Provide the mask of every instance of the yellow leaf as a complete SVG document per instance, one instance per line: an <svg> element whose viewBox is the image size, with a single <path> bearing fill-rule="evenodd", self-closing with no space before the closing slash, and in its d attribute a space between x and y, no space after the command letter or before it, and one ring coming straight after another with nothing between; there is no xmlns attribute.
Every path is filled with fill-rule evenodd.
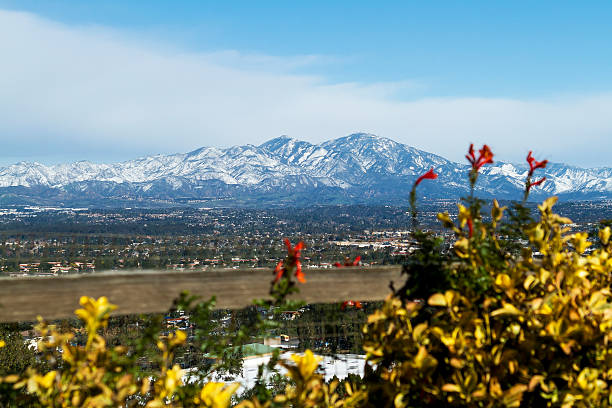
<svg viewBox="0 0 612 408"><path fill-rule="evenodd" d="M461 388L456 384L446 383L448 384L444 384L441 389L446 392L452 392L459 393L461 392Z"/></svg>
<svg viewBox="0 0 612 408"><path fill-rule="evenodd" d="M447 302L445 297L442 293L437 293L433 295L428 299L428 304L432 306L439 306L444 307L442 306L447 306Z"/></svg>
<svg viewBox="0 0 612 408"><path fill-rule="evenodd" d="M9 375L3 378L3 381L9 383L17 383L15 382L19 381L19 377L20 376L12 374L14 375Z"/></svg>
<svg viewBox="0 0 612 408"><path fill-rule="evenodd" d="M57 371L50 371L48 373L41 377L42 376L37 376L37 381L43 388L47 389L51 388L55 379Z"/></svg>
<svg viewBox="0 0 612 408"><path fill-rule="evenodd" d="M416 368L421 369L426 369L437 366L437 360L430 355L427 351L425 347L421 346L417 354L414 359L414 364Z"/></svg>
<svg viewBox="0 0 612 408"><path fill-rule="evenodd" d="M442 222L444 228L450 229L454 229L455 227L454 223L452 221L448 212L443 212L445 213L438 213L437 216L438 220Z"/></svg>
<svg viewBox="0 0 612 408"><path fill-rule="evenodd" d="M413 331L413 338L416 342L420 338L423 333L427 328L428 326L427 322L423 322L425 323L421 323L416 326Z"/></svg>
<svg viewBox="0 0 612 408"><path fill-rule="evenodd" d="M538 224L536 227L528 231L529 235L529 237L532 241L536 243L541 244L544 238L545 234L545 232L541 225Z"/></svg>
<svg viewBox="0 0 612 408"><path fill-rule="evenodd" d="M540 267L539 274L539 278L540 282L545 283L550 279L551 275L551 273L545 269L541 268Z"/></svg>
<svg viewBox="0 0 612 408"><path fill-rule="evenodd" d="M528 386L528 389L530 392L534 390L537 385L541 383L544 379L544 376L540 375L536 375L531 378L531 379Z"/></svg>
<svg viewBox="0 0 612 408"><path fill-rule="evenodd" d="M107 298L103 296L96 300L96 299L82 295L79 302L83 308L75 310L75 314L86 324L88 333L91 337L100 327L106 327L107 322L111 312L117 308L117 306L108 302ZM88 343L92 341L89 338Z"/></svg>
<svg viewBox="0 0 612 408"><path fill-rule="evenodd" d="M510 277L506 274L501 273L497 275L495 282L496 285L502 287L500 288L508 289L513 286L512 285L512 281Z"/></svg>
<svg viewBox="0 0 612 408"><path fill-rule="evenodd" d="M509 372L511 373L509 374L513 374L517 371L518 367L518 364L516 360L511 360L507 362Z"/></svg>
<svg viewBox="0 0 612 408"><path fill-rule="evenodd" d="M514 408L519 408L522 399L523 393L527 390L527 386L523 384L518 384L505 391L502 400L503 404L507 407Z"/></svg>
<svg viewBox="0 0 612 408"><path fill-rule="evenodd" d="M513 305L508 303L504 302L502 308L496 310L491 313L491 316L508 315L520 315L523 313Z"/></svg>
<svg viewBox="0 0 612 408"><path fill-rule="evenodd" d="M523 286L525 290L529 290L534 287L537 283L537 280L534 275L528 275L525 279Z"/></svg>
<svg viewBox="0 0 612 408"><path fill-rule="evenodd" d="M485 333L484 329L481 325L477 325L475 328L474 333L474 338L476 339L476 343L478 347L481 347L484 343L485 337Z"/></svg>
<svg viewBox="0 0 612 408"><path fill-rule="evenodd" d="M226 387L224 383L216 382L208 382L202 389L199 396L205 407L224 408L228 407L232 395L238 387L238 384L232 384Z"/></svg>
<svg viewBox="0 0 612 408"><path fill-rule="evenodd" d="M491 214L492 218L495 222L499 222L503 216L503 211L508 207L500 207L498 202L495 198L493 201L493 206L491 210Z"/></svg>
<svg viewBox="0 0 612 408"><path fill-rule="evenodd" d="M472 392L471 396L476 399L480 399L485 397L486 395L486 388L483 384L479 384L478 388L476 391Z"/></svg>
<svg viewBox="0 0 612 408"><path fill-rule="evenodd" d="M571 241L577 253L582 254L591 244L588 240L588 235L585 231L584 233L578 233L574 234L571 238Z"/></svg>
<svg viewBox="0 0 612 408"><path fill-rule="evenodd" d="M551 211L553 206L555 205L558 200L558 197L554 196L547 198L541 205L538 205L540 212L544 214L544 213L549 212Z"/></svg>
<svg viewBox="0 0 612 408"><path fill-rule="evenodd" d="M606 244L607 246L610 241L611 232L611 228L609 226L604 228L599 231L599 236L601 243L605 246Z"/></svg>
<svg viewBox="0 0 612 408"><path fill-rule="evenodd" d="M467 220L471 218L471 215L470 210L461 204L458 204L459 213L458 214L458 220L459 218L461 228L464 228L466 224Z"/></svg>
<svg viewBox="0 0 612 408"><path fill-rule="evenodd" d="M584 390L588 390L595 385L598 375L599 377L599 372L597 369L589 368L584 368L578 376L577 381L578 385Z"/></svg>
<svg viewBox="0 0 612 408"><path fill-rule="evenodd" d="M168 344L173 347L184 344L185 340L186 340L187 336L186 332L181 330L176 330L176 331L168 336Z"/></svg>
<svg viewBox="0 0 612 408"><path fill-rule="evenodd" d="M459 359L453 357L453 358L450 359L450 364L452 367L460 369L464 367L465 366L465 362Z"/></svg>
<svg viewBox="0 0 612 408"><path fill-rule="evenodd" d="M602 291L597 291L592 294L589 300L589 305L590 309L594 312L601 312L611 308L612 306L610 303L608 303L606 295L603 294Z"/></svg>
<svg viewBox="0 0 612 408"><path fill-rule="evenodd" d="M403 408L407 405L403 401L404 394L400 393L399 393L395 396L394 400L394 404L395 408Z"/></svg>
<svg viewBox="0 0 612 408"><path fill-rule="evenodd" d="M314 373L319 363L323 357L315 356L310 349L307 349L302 356L295 354L291 355L291 359L295 362L300 374L304 380L308 380Z"/></svg>
<svg viewBox="0 0 612 408"><path fill-rule="evenodd" d="M165 379L164 377L163 382L165 395L169 396L175 393L178 387L182 386L182 379L184 372L179 365L175 364L172 368L166 371Z"/></svg>
<svg viewBox="0 0 612 408"><path fill-rule="evenodd" d="M490 381L489 388L489 394L495 398L499 398L502 394L502 390L498 380L496 377L492 377Z"/></svg>

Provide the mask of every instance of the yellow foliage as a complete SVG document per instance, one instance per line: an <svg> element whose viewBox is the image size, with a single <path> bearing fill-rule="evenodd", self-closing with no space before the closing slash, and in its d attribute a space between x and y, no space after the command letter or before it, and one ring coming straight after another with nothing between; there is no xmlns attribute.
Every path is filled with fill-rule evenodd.
<svg viewBox="0 0 612 408"><path fill-rule="evenodd" d="M439 219L458 236L453 250L473 268L483 268L488 274L493 286L481 294L460 293L452 290L432 295L427 302L429 308L417 303L404 303L393 297L388 298L381 309L373 314L364 328L367 359L375 368L379 384L366 387L372 405L392 403L396 406L424 406L436 402L450 406L491 407L545 406L554 407L607 407L612 405L612 294L610 287L612 276L612 250L609 227L599 231L601 247L587 254L585 250L592 245L585 233L570 234L565 225L572 221L551 212L556 199L552 197L539 206L540 220L533 225L525 226L530 242L542 255L542 259L534 259L530 250L523 251L522 257L492 264L482 258L478 240L489 243L489 248L499 248L496 228L504 212L494 201L491 224L478 223L486 235L478 238L466 237L447 214L440 214ZM467 208L459 206L459 228L473 215ZM462 267L455 263L452 268Z"/></svg>
<svg viewBox="0 0 612 408"><path fill-rule="evenodd" d="M289 370L289 376L294 380L302 379L306 381L310 379L314 373L319 363L322 359L322 357L314 356L311 350L306 350L303 356L295 354L290 357L293 362L295 363L297 370Z"/></svg>
<svg viewBox="0 0 612 408"><path fill-rule="evenodd" d="M239 384L224 385L224 383L208 382L202 389L195 401L198 406L210 408L224 408L229 406L231 398L239 386Z"/></svg>
<svg viewBox="0 0 612 408"><path fill-rule="evenodd" d="M14 383L14 389L21 389L37 398L42 407L107 407L128 406L128 401L132 401L136 398L146 402L147 408L160 407L185 406L182 401L177 401L175 397L183 385L182 378L183 372L178 365L170 366L175 348L185 343L186 334L180 330L170 334L164 341L158 341L158 347L162 353L160 371L150 377L139 378L129 372L132 367L124 365L130 360L122 361L121 357L126 355L128 349L120 346L109 349L97 331L107 325L109 316L116 306L109 303L105 296L98 299L83 297L79 301L82 307L75 312L85 325L87 332L87 340L85 346L72 345L73 333L60 333L54 326L49 325L40 318L37 328L43 338L39 343L39 350L45 353L48 358L62 361L61 369L41 374L30 368L23 376L6 376L4 382ZM236 383L225 387L211 383L204 385L194 406L217 408L229 407L231 397L238 387Z"/></svg>
<svg viewBox="0 0 612 408"><path fill-rule="evenodd" d="M195 397L188 401L177 399L183 385L184 372L177 364L170 367L175 349L186 342L186 334L179 330L158 341L157 346L162 354L160 371L150 377L140 378L127 372L129 367L124 367L116 357L124 355L128 351L123 347L107 348L104 340L96 331L107 325L110 313L117 308L105 298L96 299L81 297L80 304L84 307L75 312L87 327L87 341L85 346L72 345L73 333L62 333L39 318L37 329L42 337L38 347L50 357L63 360L62 369L41 373L29 368L22 377L13 375L0 378L0 382L14 383L14 389L20 389L37 398L42 407L105 407L128 406L128 401L145 401L148 408L191 406L207 408L228 408L239 385L214 382L205 383ZM293 380L293 384L287 387L285 394L277 396L275 401L287 405L309 407L324 407L356 406L364 397L364 393L347 385L345 392L349 397L341 399L337 391L337 382L326 384L323 377L316 373L321 358L306 350L303 356L295 355L290 358L294 364L282 363L288 370L287 375ZM270 402L260 403L257 399L239 404L244 408L268 407Z"/></svg>
<svg viewBox="0 0 612 408"><path fill-rule="evenodd" d="M319 374L316 371L322 358L314 355L311 350L306 350L302 356L298 355L292 355L291 358L294 364L290 364L287 362L280 362L288 371L287 375L293 380L293 384L287 386L284 394L278 395L273 399L275 403L293 407L347 407L358 406L365 396L363 392L357 390L353 390L350 385L346 387L347 398L341 399L337 391L338 381L332 381L331 384L326 384L323 377ZM245 403L244 408L255 406L254 401Z"/></svg>

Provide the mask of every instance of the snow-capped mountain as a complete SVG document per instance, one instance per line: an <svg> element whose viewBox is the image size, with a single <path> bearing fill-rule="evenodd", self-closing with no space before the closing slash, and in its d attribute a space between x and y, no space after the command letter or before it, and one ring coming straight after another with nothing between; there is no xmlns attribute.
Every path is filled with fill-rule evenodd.
<svg viewBox="0 0 612 408"><path fill-rule="evenodd" d="M99 205L136 200L143 206L148 201L195 203L210 202L228 205L244 203L268 205L282 205L363 202L392 203L406 198L416 177L432 167L440 176L436 182L422 183L421 195L431 198L453 198L465 195L468 190L467 178L468 166L375 135L359 133L317 144L282 136L259 145L236 146L225 149L204 147L185 154L159 155L113 164L97 164L85 161L50 166L22 162L0 169L0 202L61 204L80 203ZM537 175L547 177L547 182L532 191L533 199L555 194L567 199L612 199L612 168L585 169L553 163ZM477 190L479 195L510 199L520 199L528 169L527 165L496 162L483 168Z"/></svg>

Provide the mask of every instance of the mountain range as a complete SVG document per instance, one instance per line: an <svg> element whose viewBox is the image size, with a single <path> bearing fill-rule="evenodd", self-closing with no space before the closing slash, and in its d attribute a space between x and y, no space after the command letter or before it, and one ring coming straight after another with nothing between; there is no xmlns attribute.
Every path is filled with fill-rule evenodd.
<svg viewBox="0 0 612 408"><path fill-rule="evenodd" d="M315 204L338 204L357 203L380 204L404 204L416 177L433 167L439 176L437 180L424 182L418 187L421 199L455 199L469 193L467 177L469 166L379 136L359 133L317 144L282 136L258 145L236 146L224 149L205 147L187 153L151 156L118 163L101 164L85 161L47 166L39 163L21 162L0 169L0 204L103 207L142 206L149 207L182 205L205 206L295 206ZM612 167L586 169L558 163L549 163L545 169L538 170L537 177L546 176L548 181L534 188L530 197L534 200L557 194L562 200L599 200L612 198ZM521 199L528 165L496 162L481 169L476 191L479 196L503 199Z"/></svg>

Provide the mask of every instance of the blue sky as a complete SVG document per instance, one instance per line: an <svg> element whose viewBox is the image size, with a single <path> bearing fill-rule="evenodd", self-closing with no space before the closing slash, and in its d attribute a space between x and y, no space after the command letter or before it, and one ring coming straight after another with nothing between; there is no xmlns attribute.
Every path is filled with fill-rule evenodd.
<svg viewBox="0 0 612 408"><path fill-rule="evenodd" d="M612 145L612 2L551 2L385 2L311 1L307 2L105 1L0 1L0 51L11 59L11 67L0 70L11 89L0 101L6 116L0 134L8 148L0 156L1 164L23 159L47 162L82 159L98 161L122 160L147 154L192 150L203 145L257 144L282 134L316 142L358 131L379 134L459 161L469 142L492 144L501 159L519 161L530 148L554 160L585 166L611 166Z"/></svg>

